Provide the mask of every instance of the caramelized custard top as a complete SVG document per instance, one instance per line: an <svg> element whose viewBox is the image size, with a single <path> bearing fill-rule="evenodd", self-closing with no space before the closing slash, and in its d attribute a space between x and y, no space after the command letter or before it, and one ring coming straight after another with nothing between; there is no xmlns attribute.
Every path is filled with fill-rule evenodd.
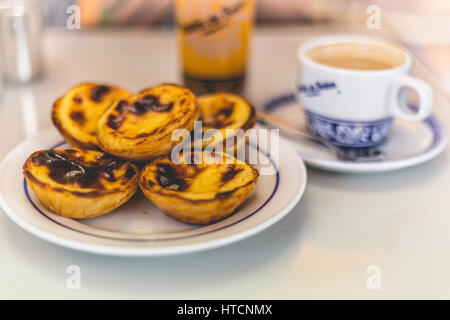
<svg viewBox="0 0 450 320"><path fill-rule="evenodd" d="M125 162L105 154L101 154L94 163L85 161L82 157L76 155L77 151L73 149L68 149L63 152L58 152L51 150L41 152L32 158L32 162L38 165L47 167L49 177L56 182L60 184L75 184L82 188L95 188L102 189L103 187L100 178L107 180L109 182L114 182L118 180L114 172L126 163ZM125 174L126 178L132 178L136 173L134 169L130 165L127 169Z"/></svg>

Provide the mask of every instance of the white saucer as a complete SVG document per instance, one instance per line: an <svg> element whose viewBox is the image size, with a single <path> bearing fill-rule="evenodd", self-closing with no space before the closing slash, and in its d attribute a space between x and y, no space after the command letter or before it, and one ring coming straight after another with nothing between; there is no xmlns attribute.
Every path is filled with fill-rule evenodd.
<svg viewBox="0 0 450 320"><path fill-rule="evenodd" d="M274 174L268 175L261 175L253 193L237 210L234 214L225 219L207 226L192 225L179 222L166 216L139 192L128 202L110 214L87 220L74 220L55 215L43 207L25 181L22 172L22 165L30 154L38 150L67 146L54 128L42 132L33 138L20 144L5 158L0 167L0 205L11 219L24 229L41 238L59 245L79 250L102 254L126 256L154 256L187 253L222 246L248 237L272 225L289 212L301 198L306 186L306 170L302 161L288 143L280 141L280 156L271 156L259 145L252 146L264 162L265 168ZM298 161L292 161L293 158L298 158Z"/></svg>
<svg viewBox="0 0 450 320"><path fill-rule="evenodd" d="M416 123L407 122L399 119L394 120L391 134L387 142L378 148L385 153L385 158L381 161L376 162L360 163L344 161L339 159L326 149L306 139L299 140L287 139L296 149L298 153L309 166L318 168L330 171L352 173L373 173L394 170L408 167L422 163L435 157L445 149L448 140L446 130L442 123L433 115L423 121ZM293 93L290 93L278 96L266 102L263 106L263 110L271 113L292 123L305 131L305 117L303 112L297 102Z"/></svg>

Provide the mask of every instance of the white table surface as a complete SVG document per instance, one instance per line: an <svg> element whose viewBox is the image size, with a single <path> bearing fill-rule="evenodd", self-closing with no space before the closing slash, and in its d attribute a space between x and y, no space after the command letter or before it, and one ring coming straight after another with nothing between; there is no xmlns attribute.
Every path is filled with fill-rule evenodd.
<svg viewBox="0 0 450 320"><path fill-rule="evenodd" d="M17 226L5 214L0 214L0 298L63 298L190 299L222 299L378 298L450 298L450 165L448 148L443 154L428 163L391 173L367 175L329 173L308 168L308 187L299 204L282 220L268 229L250 238L232 245L199 253L159 258L121 258L95 255L71 250L48 243L29 234ZM26 86L5 88L0 106L0 160L22 140L51 125L50 112L52 102L71 86L86 80L113 82L135 91L160 82L178 81L175 40L170 31L147 31L91 32L49 30L44 38L45 78ZM271 28L256 31L254 39L247 95L257 106L274 95L291 90L294 84L296 63L295 50L304 37L324 33L321 29L289 28L284 31ZM78 265L81 269L81 290L69 290L66 285L68 265ZM366 285L368 265L378 265L381 271L381 289L369 290ZM436 113L450 129L450 110L439 93L436 98Z"/></svg>

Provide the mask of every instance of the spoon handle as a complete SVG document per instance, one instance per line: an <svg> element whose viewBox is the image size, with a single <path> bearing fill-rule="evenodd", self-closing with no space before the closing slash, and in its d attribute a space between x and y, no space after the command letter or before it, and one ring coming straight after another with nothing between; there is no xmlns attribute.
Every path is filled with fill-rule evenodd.
<svg viewBox="0 0 450 320"><path fill-rule="evenodd" d="M292 134L303 137L326 146L326 147L330 148L329 143L325 141L325 140L302 131L286 121L278 117L259 110L256 113L258 119L267 124L271 126L277 127L281 129L289 131Z"/></svg>

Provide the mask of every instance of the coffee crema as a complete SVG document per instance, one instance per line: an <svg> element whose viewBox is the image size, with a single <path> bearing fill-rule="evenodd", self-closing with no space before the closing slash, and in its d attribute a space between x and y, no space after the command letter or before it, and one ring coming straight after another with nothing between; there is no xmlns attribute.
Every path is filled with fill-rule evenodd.
<svg viewBox="0 0 450 320"><path fill-rule="evenodd" d="M332 67L355 70L382 70L394 68L404 64L406 58L403 51L393 46L383 44L367 43L339 43L335 44L325 45L308 50L305 55L316 62Z"/></svg>

